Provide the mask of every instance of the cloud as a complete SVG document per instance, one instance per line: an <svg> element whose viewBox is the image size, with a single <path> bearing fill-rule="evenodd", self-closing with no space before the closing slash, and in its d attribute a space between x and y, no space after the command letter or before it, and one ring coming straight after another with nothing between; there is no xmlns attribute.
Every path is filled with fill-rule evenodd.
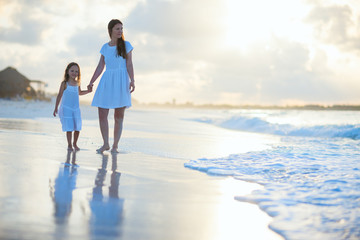
<svg viewBox="0 0 360 240"><path fill-rule="evenodd" d="M86 56L97 56L94 54L101 54L99 53L101 46L106 42L104 41L108 40L107 35L107 30L104 26L104 28L96 27L87 27L89 28L80 29L75 32L69 39L67 43L67 46L72 50L73 54L74 54L79 57Z"/></svg>
<svg viewBox="0 0 360 240"><path fill-rule="evenodd" d="M150 0L139 4L133 10L126 20L126 25L133 30L144 33L144 32L169 38L174 39L178 38L183 39L198 37L203 38L210 38L217 35L221 26L220 22L223 15L224 7L223 8L224 2L217 0L200 0L196 1L186 0L181 1L177 0L173 1L155 0Z"/></svg>
<svg viewBox="0 0 360 240"><path fill-rule="evenodd" d="M307 46L299 43L293 42L283 39L274 38L268 42L258 43L248 50L248 54L230 52L224 53L219 57L214 59L212 64L214 67L210 73L213 78L213 87L221 92L236 92L241 93L242 101L253 102L274 102L278 103L285 99L307 99L311 101L322 102L328 99L336 96L336 87L326 81L333 77L330 70L326 65L326 59L322 62L311 61L310 52Z"/></svg>
<svg viewBox="0 0 360 240"><path fill-rule="evenodd" d="M166 1L154 0L138 4L124 21L125 36L134 46L133 58L136 72L138 76L147 79L153 79L150 81L146 81L146 86L159 92L158 96L165 96L164 91L160 90L166 88L167 101L171 101L174 98L183 99L183 101L198 100L210 92L204 89L211 88L211 78L208 71L209 56L213 56L217 53L216 49L222 46L221 41L224 29L222 21L224 8L222 1L215 0L205 1L192 1L188 0L182 1Z"/></svg>
<svg viewBox="0 0 360 240"><path fill-rule="evenodd" d="M16 26L7 28L1 28L0 33L0 41L15 43L19 43L25 45L35 45L40 43L42 39L42 35L45 30L49 27L47 23L41 19L37 19L31 14L23 11L19 11L12 16L12 18Z"/></svg>
<svg viewBox="0 0 360 240"><path fill-rule="evenodd" d="M314 26L315 36L318 39L328 44L334 45L344 50L349 51L355 51L360 53L360 32L358 29L360 25L360 20L359 16L355 16L355 13L352 8L348 5L332 5L324 6L319 4L314 6L308 15L305 21L313 25Z"/></svg>
<svg viewBox="0 0 360 240"><path fill-rule="evenodd" d="M221 17L222 7L202 11L202 6L218 5L222 2L213 0L211 3L183 1L153 1L137 5L125 21L125 29L134 40L130 39L135 46L134 53L135 68L140 71L141 77L151 79L151 81L146 83L156 96L163 95L163 89L167 89L167 98L170 102L172 98L183 99L187 97L196 101L203 101L207 98L218 102L226 98L230 98L248 102L280 102L284 99L308 99L312 101L325 101L336 94L335 87L330 84L326 84L327 79L321 74L332 71L322 64L322 71L317 70L320 65L316 62L311 62L309 46L274 36L267 41L258 41L249 45L245 53L224 47L223 28ZM204 12L210 15L200 15ZM308 69L310 64L313 69Z"/></svg>
<svg viewBox="0 0 360 240"><path fill-rule="evenodd" d="M177 69L180 71L186 71L194 61L198 61L206 57L213 49L218 47L220 43L223 26L221 24L222 10L221 1L216 0L204 1L192 1L188 0L180 1L168 1L153 0L142 3L139 3L131 12L124 22L125 33L125 37L135 45L134 53L138 59L138 66L144 71L167 71L170 69Z"/></svg>

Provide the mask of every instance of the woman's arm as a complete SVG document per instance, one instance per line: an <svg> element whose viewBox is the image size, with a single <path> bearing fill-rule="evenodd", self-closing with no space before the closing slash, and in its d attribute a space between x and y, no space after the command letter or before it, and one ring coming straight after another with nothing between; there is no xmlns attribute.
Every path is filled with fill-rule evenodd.
<svg viewBox="0 0 360 240"><path fill-rule="evenodd" d="M93 75L90 81L88 87L88 91L90 86L91 88L93 84L101 74L105 66L105 62L104 57L105 56L101 55L99 62Z"/></svg>
<svg viewBox="0 0 360 240"><path fill-rule="evenodd" d="M53 114L54 118L55 117L58 111L58 106L62 97L64 91L66 86L66 83L63 81L60 86L58 94L56 100L55 108Z"/></svg>
<svg viewBox="0 0 360 240"><path fill-rule="evenodd" d="M133 67L132 56L132 51L130 51L127 55L126 63L127 71L129 75L130 79L130 92L133 92L135 89L134 71Z"/></svg>

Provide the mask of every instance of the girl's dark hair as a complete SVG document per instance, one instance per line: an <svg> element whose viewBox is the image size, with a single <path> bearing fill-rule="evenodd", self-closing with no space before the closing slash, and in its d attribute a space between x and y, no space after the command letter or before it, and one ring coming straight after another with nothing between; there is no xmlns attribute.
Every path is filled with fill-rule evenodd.
<svg viewBox="0 0 360 240"><path fill-rule="evenodd" d="M117 56L121 56L126 59L127 58L126 53L125 41L124 34L122 34L121 38L118 39L117 44ZM123 25L121 21L117 19L112 19L108 24L108 32L111 39L112 30L116 24L119 24Z"/></svg>
<svg viewBox="0 0 360 240"><path fill-rule="evenodd" d="M80 68L78 64L74 62L72 62L68 64L65 70L64 76L64 80L62 81L67 82L68 82L70 77L68 73L69 69L73 66L77 66L79 70L77 84L78 82L79 87L80 86L81 76L80 72Z"/></svg>

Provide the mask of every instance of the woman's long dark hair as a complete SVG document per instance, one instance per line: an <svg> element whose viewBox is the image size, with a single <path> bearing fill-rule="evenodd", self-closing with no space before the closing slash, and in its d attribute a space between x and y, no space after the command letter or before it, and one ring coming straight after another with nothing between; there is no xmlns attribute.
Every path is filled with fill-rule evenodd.
<svg viewBox="0 0 360 240"><path fill-rule="evenodd" d="M63 81L66 82L68 82L70 77L68 73L69 69L73 66L74 66L74 65L78 67L79 70L77 82L80 87L81 76L80 72L80 68L78 64L74 62L72 62L68 64L65 70L64 77Z"/></svg>
<svg viewBox="0 0 360 240"><path fill-rule="evenodd" d="M125 41L124 34L122 34L121 38L118 39L117 44L117 56L121 56L126 59L127 58L126 54ZM108 24L108 30L110 38L111 38L112 30L116 24L120 24L123 25L121 21L117 19L112 19Z"/></svg>

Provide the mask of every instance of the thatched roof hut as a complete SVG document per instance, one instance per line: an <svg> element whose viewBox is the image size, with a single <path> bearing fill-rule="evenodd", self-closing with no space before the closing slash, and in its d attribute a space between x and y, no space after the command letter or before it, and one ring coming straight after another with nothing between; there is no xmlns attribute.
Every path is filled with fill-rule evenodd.
<svg viewBox="0 0 360 240"><path fill-rule="evenodd" d="M7 68L0 72L0 98L12 98L16 97L31 98L36 98L37 96L36 92L30 85L30 80L26 77L20 73L14 68L10 67L7 67Z"/></svg>

